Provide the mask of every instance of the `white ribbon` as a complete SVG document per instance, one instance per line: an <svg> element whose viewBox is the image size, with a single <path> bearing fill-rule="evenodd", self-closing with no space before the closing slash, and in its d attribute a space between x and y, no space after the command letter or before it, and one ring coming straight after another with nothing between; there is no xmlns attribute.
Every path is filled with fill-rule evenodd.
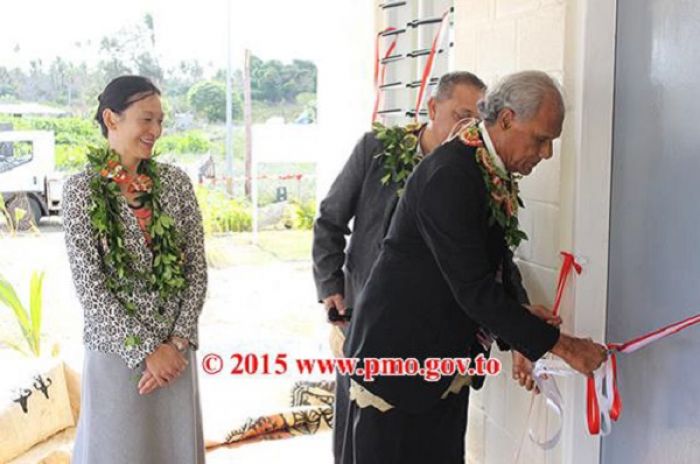
<svg viewBox="0 0 700 464"><path fill-rule="evenodd" d="M552 436L541 441L536 438L535 433L531 427L528 430L528 434L532 442L542 449L547 450L554 448L558 443L561 437L562 430L564 401L555 379L555 375L562 377L571 375L575 372L559 358L545 357L536 362L533 368L533 376L537 387L546 400L546 404L555 414L559 419L559 425L557 430Z"/></svg>
<svg viewBox="0 0 700 464"><path fill-rule="evenodd" d="M539 390L546 400L546 404L555 414L559 419L559 425L556 432L549 438L538 440L531 426L528 431L531 441L544 450L548 450L554 448L560 440L562 431L564 402L556 381L556 377L568 377L578 373L561 359L547 356L536 362L533 368L533 376ZM595 386L595 392L601 414L601 428L600 435L604 436L610 434L612 421L610 417L610 411L613 405L614 380L612 363L609 359L594 372Z"/></svg>
<svg viewBox="0 0 700 464"><path fill-rule="evenodd" d="M614 378L611 360L607 360L599 369L594 372L595 386L595 394L599 408L600 414L600 435L605 436L610 433L612 426L610 412L613 405L613 396Z"/></svg>

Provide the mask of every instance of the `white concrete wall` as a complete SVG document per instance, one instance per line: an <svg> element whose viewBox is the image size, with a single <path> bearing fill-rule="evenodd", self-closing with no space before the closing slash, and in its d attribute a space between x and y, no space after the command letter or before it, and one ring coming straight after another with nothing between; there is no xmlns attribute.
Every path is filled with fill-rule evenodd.
<svg viewBox="0 0 700 464"><path fill-rule="evenodd" d="M571 250L585 255L590 261L585 273L572 286L562 306L565 332L602 339L605 325L605 301L607 274L607 217L609 209L610 149L614 52L614 18L615 3L592 0L455 0L455 69L475 72L490 85L500 77L519 70L538 69L549 73L563 84L566 94L567 114L562 138L556 144L554 157L538 166L535 172L522 181L522 194L526 207L519 218L530 239L518 249L519 264L532 302L552 306L561 250ZM504 362L504 374L488 380L484 390L471 396L467 449L469 463L514 464L517 450L521 451L518 463L595 463L598 458L598 440L587 435L583 418L583 378L559 382L567 403L564 433L559 447L547 452L539 450L525 437L531 396L510 379L510 354L497 354ZM535 411L541 411L540 418L529 423L544 432L547 427L551 431L557 420L536 402Z"/></svg>
<svg viewBox="0 0 700 464"><path fill-rule="evenodd" d="M324 12L318 25L318 40L333 44L334 53L326 53L316 59L318 70L318 113L319 135L317 142L326 152L317 166L317 197L319 201L326 195L328 189L349 156L355 144L364 132L370 130L372 106L374 100L373 77L373 67L376 12L376 0L334 0Z"/></svg>
<svg viewBox="0 0 700 464"><path fill-rule="evenodd" d="M456 0L455 48L455 68L475 72L489 85L494 84L500 77L519 70L538 69L545 71L561 80L564 73L564 53L566 8L563 2L534 0ZM471 396L468 440L468 462L493 464L514 462L517 450L523 441L521 463L559 462L561 453L558 448L546 454L535 449L524 436L531 395L510 379L510 353L498 355L504 362L504 372L499 376L488 380L484 390ZM518 249L519 265L532 302L551 305L559 263L560 237L560 191L562 156L561 143L556 142L554 158L543 163L521 183L522 195L526 208L521 212L520 219L524 229L530 238Z"/></svg>

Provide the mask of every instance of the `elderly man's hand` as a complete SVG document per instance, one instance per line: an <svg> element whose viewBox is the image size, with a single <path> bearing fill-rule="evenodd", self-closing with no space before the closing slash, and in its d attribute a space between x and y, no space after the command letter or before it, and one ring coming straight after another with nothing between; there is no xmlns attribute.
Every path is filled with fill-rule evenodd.
<svg viewBox="0 0 700 464"><path fill-rule="evenodd" d="M522 354L512 349L512 371L513 379L519 382L520 386L523 386L528 391L532 391L534 387L536 395L540 390L536 387L533 375L533 363Z"/></svg>
<svg viewBox="0 0 700 464"><path fill-rule="evenodd" d="M544 306L540 305L524 305L532 314L538 317L544 321L558 328L562 323L561 317L557 315L555 316L550 309Z"/></svg>
<svg viewBox="0 0 700 464"><path fill-rule="evenodd" d="M340 315L345 315L346 307L344 301L344 296L341 294L334 294L327 297L323 300L323 304L327 314L331 308L336 308ZM339 321L328 321L332 324L338 326L342 328L347 326L348 322L341 320Z"/></svg>
<svg viewBox="0 0 700 464"><path fill-rule="evenodd" d="M561 333L559 339L551 351L554 354L561 358L575 370L587 376L591 376L601 365L607 358L607 350L605 346L593 342L590 338L585 339L574 337Z"/></svg>

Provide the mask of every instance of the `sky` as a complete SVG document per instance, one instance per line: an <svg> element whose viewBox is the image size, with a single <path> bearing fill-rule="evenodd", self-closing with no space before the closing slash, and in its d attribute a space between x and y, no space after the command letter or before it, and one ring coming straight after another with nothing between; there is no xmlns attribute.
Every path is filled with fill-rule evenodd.
<svg viewBox="0 0 700 464"><path fill-rule="evenodd" d="M247 46L256 55L264 59L279 59L287 62L294 58L315 60L321 53L331 53L318 33L318 22L323 20L323 12L334 0L121 0L114 1L94 0L0 0L0 66L26 68L31 60L41 58L47 65L57 56L72 61L86 61L93 64L98 59L95 46L104 35L112 34L129 25L142 22L145 13L153 14L156 34L156 50L164 67L171 67L183 60L197 59L203 64L212 63L213 69L226 67L227 23L227 2L231 7L231 44L233 68L241 68L243 61L243 51ZM76 47L77 42L84 44L92 40L93 47Z"/></svg>

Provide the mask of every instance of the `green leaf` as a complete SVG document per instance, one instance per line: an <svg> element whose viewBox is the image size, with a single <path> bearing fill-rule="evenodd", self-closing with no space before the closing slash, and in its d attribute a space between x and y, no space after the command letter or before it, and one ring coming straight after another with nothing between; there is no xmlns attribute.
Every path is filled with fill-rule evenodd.
<svg viewBox="0 0 700 464"><path fill-rule="evenodd" d="M25 356L29 356L30 354L19 345L16 343L12 341L7 339L2 339L4 340L0 340L0 345L4 345L11 349L15 350L16 351Z"/></svg>
<svg viewBox="0 0 700 464"><path fill-rule="evenodd" d="M125 344L126 348L130 349L134 347L142 344L140 337L133 335L128 335L125 340Z"/></svg>
<svg viewBox="0 0 700 464"><path fill-rule="evenodd" d="M124 305L128 314L133 316L135 314L136 310L136 309L135 305L131 302L126 302Z"/></svg>
<svg viewBox="0 0 700 464"><path fill-rule="evenodd" d="M31 326L31 331L34 342L34 353L36 356L40 356L40 340L42 317L42 289L44 276L44 272L37 273L33 271L30 286L30 304Z"/></svg>
<svg viewBox="0 0 700 464"><path fill-rule="evenodd" d="M16 320L29 347L33 346L32 345L31 328L29 318L25 309L12 286L4 277L0 275L0 302L9 307L13 312Z"/></svg>
<svg viewBox="0 0 700 464"><path fill-rule="evenodd" d="M16 222L19 222L26 216L27 212L26 210L17 207L17 208L14 209L15 219Z"/></svg>
<svg viewBox="0 0 700 464"><path fill-rule="evenodd" d="M158 200L161 186L156 163L147 161L140 164L139 173L150 176L153 182L153 192L140 195L139 199L150 208L153 214L149 230L153 239L152 243L154 260L150 272L139 272L134 269L135 258L125 248L124 227L119 220L123 201L119 187L116 183L95 175L90 183L91 193L91 204L90 217L94 230L98 232L98 238L107 242L108 248L103 258L105 265L115 271L107 277L107 285L110 290L121 295L133 293L133 285L124 280L127 275L146 283L153 290L158 291L162 299L174 293L183 273L183 264L177 257L181 252L181 240L175 228L175 222L172 217L164 213ZM95 163L91 167L97 172L102 169L109 160L119 161L118 155L106 146L90 152L89 159ZM130 304L124 303L129 314L135 314L137 308Z"/></svg>
<svg viewBox="0 0 700 464"><path fill-rule="evenodd" d="M378 132L376 131L381 131L385 129L385 126L380 122L374 122L372 125L373 131Z"/></svg>
<svg viewBox="0 0 700 464"><path fill-rule="evenodd" d="M167 229L168 228L174 225L174 221L173 220L170 216L166 214L162 214L160 217L160 221L163 227Z"/></svg>

